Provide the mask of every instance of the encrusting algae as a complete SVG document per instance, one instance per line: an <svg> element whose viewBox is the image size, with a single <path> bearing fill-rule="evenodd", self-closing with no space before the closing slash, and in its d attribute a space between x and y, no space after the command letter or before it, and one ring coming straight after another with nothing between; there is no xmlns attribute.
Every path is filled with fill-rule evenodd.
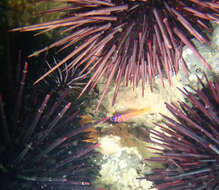
<svg viewBox="0 0 219 190"><path fill-rule="evenodd" d="M104 121L109 119L111 121L116 123L121 122L125 122L127 120L137 116L143 114L149 110L151 109L149 107L145 107L147 108L136 110L135 110L123 113L114 115L110 117L108 116L101 120L104 122ZM87 134L88 139L83 140L84 142L97 143L98 139L99 134L100 135L95 126L90 128L89 128L84 132L88 132L88 136ZM81 117L80 124L82 125L90 123L92 123L95 121L88 115L82 115Z"/></svg>
<svg viewBox="0 0 219 190"><path fill-rule="evenodd" d="M89 143L94 143L94 144L98 142L99 133L95 126L93 127L91 127L85 130L84 132L87 133L87 139L85 139L82 141ZM82 115L81 118L80 122L79 120L80 125L82 125L94 122L94 121L91 117L90 115Z"/></svg>

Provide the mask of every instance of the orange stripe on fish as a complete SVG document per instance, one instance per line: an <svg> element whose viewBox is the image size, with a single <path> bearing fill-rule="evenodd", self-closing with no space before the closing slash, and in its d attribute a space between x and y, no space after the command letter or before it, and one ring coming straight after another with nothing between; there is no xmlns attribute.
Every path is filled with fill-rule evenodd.
<svg viewBox="0 0 219 190"><path fill-rule="evenodd" d="M143 114L151 109L149 108L151 107L146 107L146 108L139 110L126 113L121 114L117 114L110 117L109 119L113 122L123 122L138 115Z"/></svg>

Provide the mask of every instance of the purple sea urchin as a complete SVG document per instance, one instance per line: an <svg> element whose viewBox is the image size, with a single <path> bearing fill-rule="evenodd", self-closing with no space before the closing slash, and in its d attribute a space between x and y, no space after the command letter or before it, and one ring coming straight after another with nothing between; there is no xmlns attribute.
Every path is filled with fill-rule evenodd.
<svg viewBox="0 0 219 190"><path fill-rule="evenodd" d="M203 90L195 90L195 94L191 93L186 90L182 91L192 105L192 107L188 104L180 102L180 107L174 104L167 104L168 110L172 113L176 120L163 116L167 120L164 122L166 126L157 125L160 127L161 131L153 130L151 131L154 136L153 142L164 149L160 150L157 157L152 157L150 160L155 162L164 163L167 167L159 169L154 169L147 179L155 182L155 187L164 190L192 190L196 189L211 190L219 189L219 112L219 85L217 81L211 82L206 77L207 83L206 88L200 78L199 80L203 87Z"/></svg>
<svg viewBox="0 0 219 190"><path fill-rule="evenodd" d="M31 26L22 27L14 30L25 31L31 31L42 30L42 33L59 28L63 29L62 33L67 32L72 32L60 40L37 52L37 54L48 50L48 49L60 46L64 49L72 45L75 46L74 50L49 71L42 76L36 83L43 79L67 61L69 69L76 66L76 68L83 64L84 68L80 73L89 72L93 72L92 77L82 91L81 94L89 87L93 88L103 75L107 81L101 97L97 106L97 110L114 78L116 85L113 102L114 105L121 82L130 83L136 87L141 79L142 85L142 94L144 94L144 87L147 80L149 81L152 91L152 79L158 74L163 82L163 69L170 83L171 83L171 74L178 72L179 62L181 63L186 73L187 71L186 65L182 58L182 48L183 44L187 45L209 69L211 69L209 64L204 60L190 41L190 37L196 37L200 42L208 44L208 40L202 30L211 31L208 20L218 23L219 3L215 0L202 1L196 0L178 0L174 1L170 0L126 0L122 1L118 0L76 0L72 1L68 0L59 0L67 5L43 12L45 15L62 11L66 11L68 14L65 18Z"/></svg>
<svg viewBox="0 0 219 190"><path fill-rule="evenodd" d="M91 155L95 156L96 153L92 150L99 145L86 143L81 141L87 137L83 134L84 130L94 125L92 123L79 127L75 121L75 117L77 112L71 102L65 102L66 94L59 95L55 93L44 94L33 90L28 91L24 88L27 70L27 64L26 62L23 72L16 103L14 105L13 100L9 100L5 97L0 96L0 117L1 121L0 136L0 188L3 190L22 189L74 189L95 190L90 184L94 177L97 167L87 160ZM3 99L6 101L6 107L3 102Z"/></svg>

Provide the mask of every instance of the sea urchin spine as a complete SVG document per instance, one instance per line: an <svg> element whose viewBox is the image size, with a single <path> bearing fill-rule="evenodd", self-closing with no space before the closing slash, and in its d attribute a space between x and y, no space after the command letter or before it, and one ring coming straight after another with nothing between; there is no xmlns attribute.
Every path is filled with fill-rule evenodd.
<svg viewBox="0 0 219 190"><path fill-rule="evenodd" d="M91 144L82 142L87 136L83 134L86 129L98 123L92 123L82 126L78 126L74 121L76 115L75 106L72 106L72 102L67 102L56 93L43 94L33 90L29 92L24 89L27 70L27 63L25 63L21 81L16 106L6 99L7 106L4 105L2 94L0 97L0 119L2 126L0 136L0 169L1 189L5 190L18 189L24 190L27 189L62 189L67 188L79 190L83 185L85 190L95 190L90 185L94 177L88 174L94 174L97 168L94 164L88 163L88 159L92 154L95 158L96 153L93 150L99 146L98 144ZM13 114L12 109L19 113Z"/></svg>
<svg viewBox="0 0 219 190"><path fill-rule="evenodd" d="M212 82L208 80L206 76L207 84L206 88L200 78L199 80L203 88L200 90L195 90L195 93L190 92L185 89L182 92L193 106L193 107L183 102L179 102L180 108L175 104L167 104L167 108L177 120L175 120L163 115L166 126L158 125L161 130L152 130L153 138L153 143L158 145L163 148L158 151L157 156L148 160L165 164L165 168L158 169L154 169L151 174L147 176L147 179L155 182L155 187L164 190L181 190L185 189L190 190L200 189L207 190L215 190L219 188L219 108L219 85L217 81Z"/></svg>
<svg viewBox="0 0 219 190"><path fill-rule="evenodd" d="M198 52L190 40L191 36L203 43L209 44L208 40L203 30L211 31L212 30L208 21L219 23L218 15L219 9L218 1L214 0L201 1L195 0L178 0L174 1L170 0L137 0L139 1L131 0L124 1L116 0L92 0L88 1L84 0L76 0L72 1L66 0L59 0L66 5L54 9L43 12L42 14L48 14L65 11L69 14L64 18L40 24L18 28L12 31L33 31L42 30L41 33L59 28L63 28L63 32L70 32L72 33L38 52L36 54L46 51L51 48L62 46L62 50L72 45L76 48L62 60L36 81L36 83L44 78L63 64L67 62L69 69L73 67L79 68L82 64L87 69L82 72L93 72L93 76L80 95L89 87L93 88L103 75L107 81L97 106L98 109L102 100L108 89L111 82L115 79L116 87L113 104L115 103L117 93L122 82L128 85L130 82L134 88L142 81L142 94L144 94L144 84L148 80L152 91L152 81L155 76L159 75L163 82L163 75L162 71L163 69L171 85L171 75L178 72L180 62L187 73L188 73L186 65L182 58L182 48L183 44L188 46L199 58L206 67L211 69L210 65L206 62Z"/></svg>

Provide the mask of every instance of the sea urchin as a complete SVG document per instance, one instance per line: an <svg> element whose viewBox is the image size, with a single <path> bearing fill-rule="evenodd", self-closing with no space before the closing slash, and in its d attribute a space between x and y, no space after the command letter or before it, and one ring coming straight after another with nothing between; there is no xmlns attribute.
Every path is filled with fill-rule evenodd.
<svg viewBox="0 0 219 190"><path fill-rule="evenodd" d="M55 0L65 3L65 6L42 12L48 14L64 11L68 13L66 17L45 23L22 27L12 31L31 31L42 30L42 33L51 30L62 28L62 33L69 32L67 36L43 49L37 52L37 54L46 51L51 48L62 46L61 50L73 45L75 49L62 60L36 81L36 83L43 79L60 66L67 62L69 69L73 67L77 68L81 65L85 65L81 73L87 72L93 72L91 78L82 91L80 95L89 87L93 88L103 75L106 80L106 84L97 106L97 110L110 85L114 79L116 84L113 102L114 105L120 85L123 81L127 86L130 82L135 88L141 79L142 86L142 94L144 94L144 87L147 80L148 80L152 91L152 80L158 74L163 82L163 70L171 85L171 75L178 72L179 62L187 73L187 68L182 56L182 46L187 45L199 58L203 64L210 69L210 65L206 62L198 52L190 40L191 36L203 43L209 44L208 40L203 31L211 31L209 21L219 23L218 15L219 11L219 6L218 1L214 0L198 1L200 0L100 0ZM43 0L47 2L50 0Z"/></svg>
<svg viewBox="0 0 219 190"><path fill-rule="evenodd" d="M87 138L83 131L94 125L90 123L83 126L78 126L75 122L75 117L77 112L71 102L65 102L66 95L65 91L59 95L52 90L47 94L32 89L30 90L24 89L27 70L27 64L26 62L23 72L17 97L15 103L0 94L0 122L1 126L0 131L0 186L2 190L8 190L17 189L21 190L28 189L72 189L95 190L89 185L93 179L98 168L93 163L88 161L91 154L94 158L96 154L93 150L99 145L97 144L91 144L81 141ZM3 97L5 101L3 103ZM7 103L5 107L5 102Z"/></svg>
<svg viewBox="0 0 219 190"><path fill-rule="evenodd" d="M162 131L152 130L153 138L153 142L164 149L159 150L157 157L152 157L150 160L155 162L164 163L167 167L159 169L154 169L147 179L155 182L155 187L164 190L195 190L199 189L208 190L214 190L219 189L219 112L219 85L216 81L213 83L209 81L206 76L207 82L207 87L204 86L203 82L199 79L203 87L203 90L195 90L195 94L191 93L186 90L182 91L192 105L193 107L186 103L180 102L180 109L176 104L167 105L168 110L172 113L176 120L174 120L168 117L164 116L166 126L158 125Z"/></svg>

